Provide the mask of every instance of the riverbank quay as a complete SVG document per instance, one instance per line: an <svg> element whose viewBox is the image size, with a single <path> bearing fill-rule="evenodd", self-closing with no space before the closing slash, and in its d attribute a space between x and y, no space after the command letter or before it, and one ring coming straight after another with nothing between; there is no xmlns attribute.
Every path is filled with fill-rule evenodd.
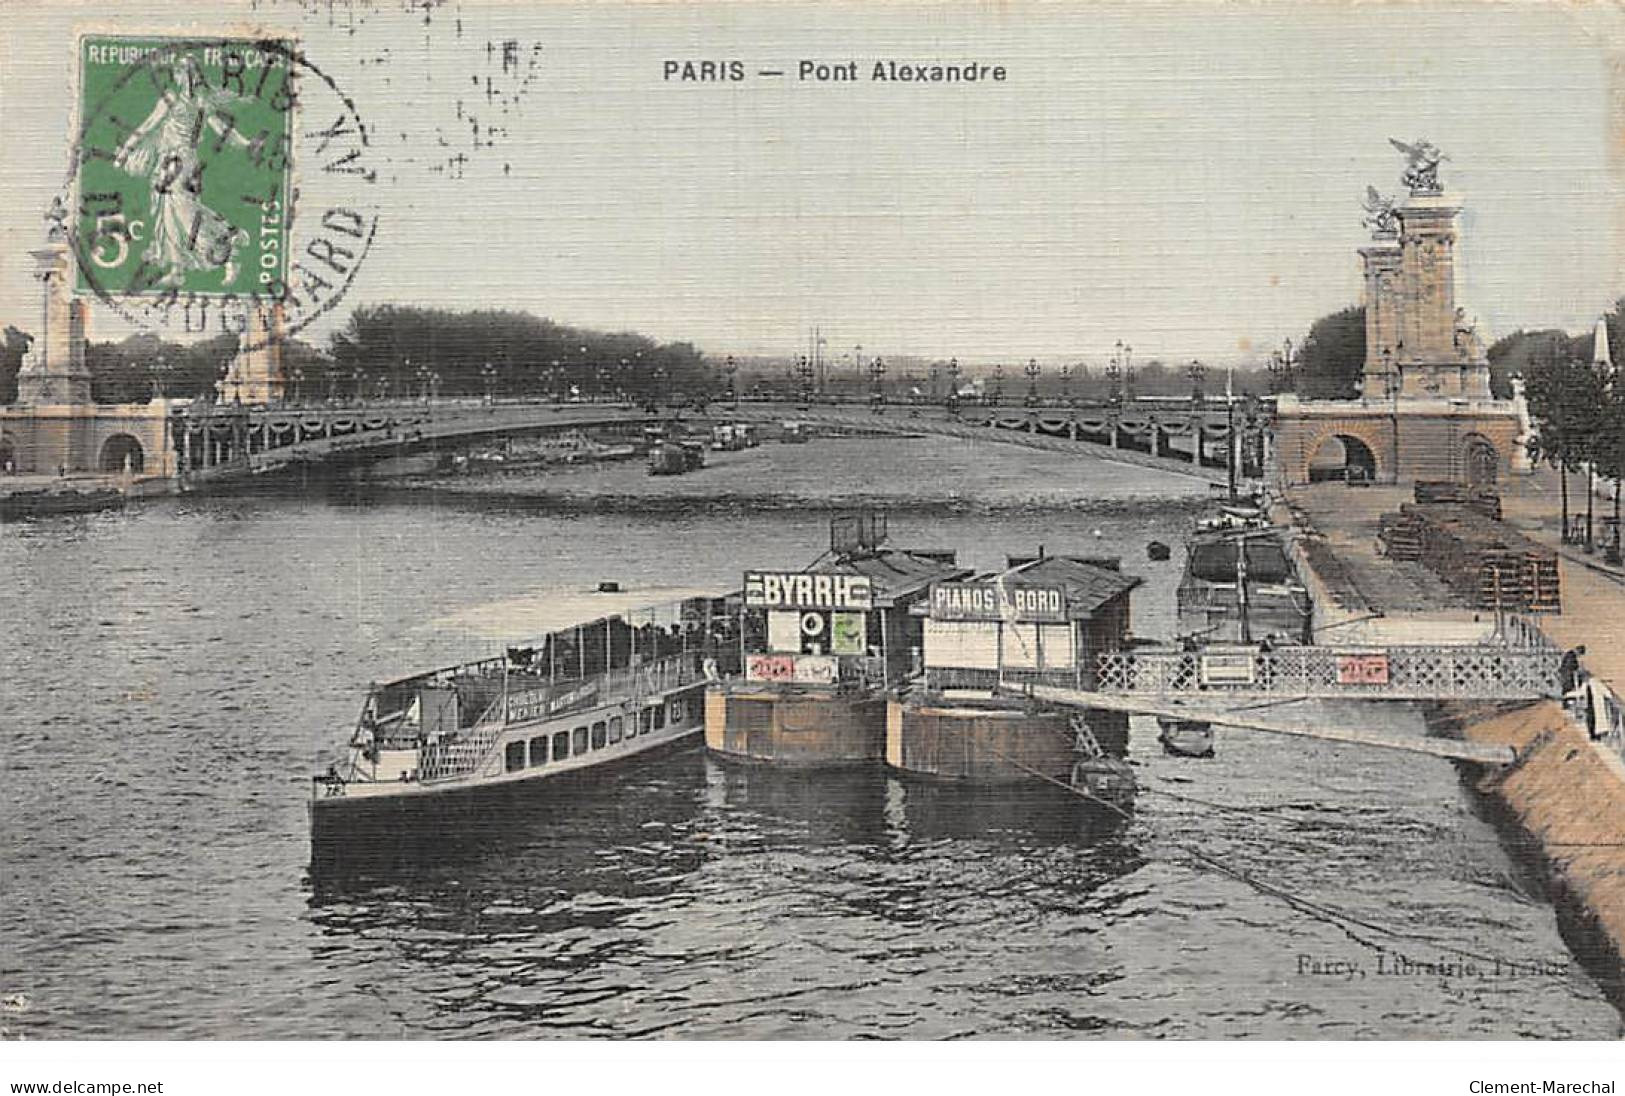
<svg viewBox="0 0 1625 1096"><path fill-rule="evenodd" d="M133 500L168 496L176 493L175 480L160 476L132 476L114 473L61 476L43 475L11 475L0 478L0 520L13 520L62 514L85 513L120 507Z"/></svg>
<svg viewBox="0 0 1625 1096"><path fill-rule="evenodd" d="M1592 739L1581 715L1553 699L1514 707L1430 702L1423 713L1434 732L1512 748L1518 758L1510 767L1478 773L1472 783L1514 827L1515 838L1544 858L1552 899L1574 950L1608 981L1617 998L1625 987L1625 740L1619 729ZM1354 487L1330 482L1291 490L1284 498L1279 516L1296 526L1298 559L1316 602L1315 642L1374 644L1401 639L1459 643L1494 630L1496 614L1463 606L1460 596L1418 562L1390 560L1379 554L1378 519L1411 499L1409 487ZM1559 551L1561 612L1525 616L1560 650L1585 648L1580 667L1615 696L1625 695L1625 579L1575 549L1560 547L1561 511L1555 483L1538 474L1502 484L1503 519L1511 528Z"/></svg>

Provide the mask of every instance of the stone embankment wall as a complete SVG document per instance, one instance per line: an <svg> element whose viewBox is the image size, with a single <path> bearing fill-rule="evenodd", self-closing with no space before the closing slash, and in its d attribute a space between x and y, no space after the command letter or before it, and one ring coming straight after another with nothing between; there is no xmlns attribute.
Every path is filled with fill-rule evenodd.
<svg viewBox="0 0 1625 1096"><path fill-rule="evenodd" d="M1461 705L1436 705L1429 712L1429 723L1437 729L1458 734L1470 741L1510 746L1518 753L1518 761L1504 769L1487 772L1477 783L1480 791L1498 800L1542 847L1555 885L1554 904L1582 930L1587 958L1619 979L1615 989L1625 988L1625 812L1625 764L1607 745L1590 741L1582 728L1553 700L1511 709Z"/></svg>

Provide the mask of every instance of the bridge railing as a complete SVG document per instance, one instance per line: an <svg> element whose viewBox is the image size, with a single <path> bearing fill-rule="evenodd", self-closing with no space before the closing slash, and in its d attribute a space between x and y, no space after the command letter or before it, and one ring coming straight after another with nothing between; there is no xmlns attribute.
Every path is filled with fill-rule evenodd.
<svg viewBox="0 0 1625 1096"><path fill-rule="evenodd" d="M1551 647L1411 645L1361 649L1311 646L1219 651L1133 650L1102 653L1100 660L1098 689L1103 692L1133 695L1176 695L1221 697L1227 693L1309 697L1385 699L1528 699L1557 696L1560 653Z"/></svg>

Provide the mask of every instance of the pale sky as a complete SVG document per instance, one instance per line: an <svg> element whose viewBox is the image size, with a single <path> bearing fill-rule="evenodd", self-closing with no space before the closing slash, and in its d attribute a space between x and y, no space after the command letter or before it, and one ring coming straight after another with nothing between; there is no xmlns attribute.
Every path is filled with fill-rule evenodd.
<svg viewBox="0 0 1625 1096"><path fill-rule="evenodd" d="M701 4L442 3L428 17L399 3L190 3L182 25L173 6L108 5L11 3L0 35L0 321L37 328L38 296L25 251L43 239L42 214L67 175L76 29L221 33L247 25L297 34L310 58L350 94L388 162L376 190L381 222L373 251L342 307L386 302L523 308L562 322L691 340L711 353L794 353L819 323L834 354L861 343L867 353L1102 362L1117 338L1133 344L1138 359L1229 361L1303 331L1315 317L1359 300L1360 201L1367 183L1393 194L1403 162L1386 138L1430 138L1450 156L1442 178L1464 202L1457 296L1491 339L1522 326L1585 329L1620 293L1621 127L1610 119L1609 39L1625 42L1604 8L1512 4ZM1003 64L1006 82L925 86L869 82L874 60ZM499 57L506 39L542 47L533 79L507 114L486 105L483 80L519 92ZM662 80L664 60L742 60L745 81L690 86ZM817 86L794 79L799 60L859 61L859 83ZM474 149L468 113L505 130ZM92 319L97 338L128 333L103 307ZM461 175L431 167L462 151Z"/></svg>

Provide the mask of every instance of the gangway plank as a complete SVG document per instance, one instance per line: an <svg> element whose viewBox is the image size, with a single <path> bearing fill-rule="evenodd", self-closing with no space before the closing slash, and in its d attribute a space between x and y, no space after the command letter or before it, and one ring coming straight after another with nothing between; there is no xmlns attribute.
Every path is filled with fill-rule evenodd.
<svg viewBox="0 0 1625 1096"><path fill-rule="evenodd" d="M1000 690L1070 707L1093 708L1203 722L1265 733L1308 738L1415 753L1492 765L1509 765L1515 760L1515 751L1509 747L1452 740L1390 734L1376 731L1301 726L1244 714L1238 710L1160 701L1141 696L1124 696L1038 684L1009 683Z"/></svg>

